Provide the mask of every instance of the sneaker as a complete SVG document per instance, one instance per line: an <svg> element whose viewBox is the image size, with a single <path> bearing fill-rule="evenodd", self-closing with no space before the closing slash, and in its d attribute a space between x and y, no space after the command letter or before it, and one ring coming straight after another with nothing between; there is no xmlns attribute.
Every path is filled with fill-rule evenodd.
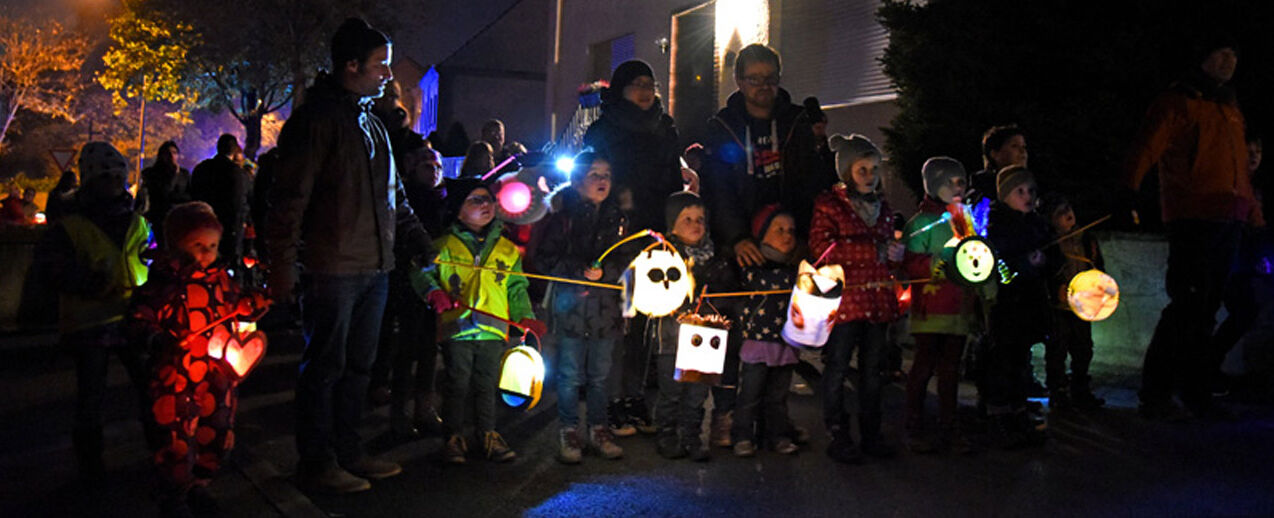
<svg viewBox="0 0 1274 518"><path fill-rule="evenodd" d="M785 455L791 455L797 453L799 447L787 438L781 438L774 444L773 449L777 453Z"/></svg>
<svg viewBox="0 0 1274 518"><path fill-rule="evenodd" d="M675 431L665 430L661 430L656 439L656 448L659 455L667 459L678 459L686 456L686 452L682 447Z"/></svg>
<svg viewBox="0 0 1274 518"><path fill-rule="evenodd" d="M730 433L733 426L732 412L727 412L720 414L714 414L712 420L710 429L709 444L713 446L727 448L731 447L733 443Z"/></svg>
<svg viewBox="0 0 1274 518"><path fill-rule="evenodd" d="M629 406L628 400L620 399L615 399L609 404L608 413L608 425L613 435L617 437L628 437L636 434L637 430L632 422L628 413Z"/></svg>
<svg viewBox="0 0 1274 518"><path fill-rule="evenodd" d="M354 475L367 479L378 480L395 476L402 472L402 467L397 463L389 461L377 459L369 456L364 456L354 461L346 463L342 463L342 468Z"/></svg>
<svg viewBox="0 0 1274 518"><path fill-rule="evenodd" d="M571 465L580 463L582 459L582 448L580 439L576 428L564 428L559 431L559 450L557 458L562 463Z"/></svg>
<svg viewBox="0 0 1274 518"><path fill-rule="evenodd" d="M463 464L466 462L467 446L465 439L459 435L451 435L448 439L444 447L442 455L444 462L451 464Z"/></svg>
<svg viewBox="0 0 1274 518"><path fill-rule="evenodd" d="M642 433L648 435L656 432L657 428L650 416L649 409L643 397L633 397L624 400L624 411L627 418L626 423Z"/></svg>
<svg viewBox="0 0 1274 518"><path fill-rule="evenodd" d="M496 462L505 462L513 460L517 455L507 444L500 434L493 430L483 433L484 448L487 459Z"/></svg>
<svg viewBox="0 0 1274 518"><path fill-rule="evenodd" d="M1163 422L1181 422L1189 420L1192 417L1190 413L1176 404L1173 400L1169 400L1142 402L1139 406L1138 412L1144 419Z"/></svg>
<svg viewBox="0 0 1274 518"><path fill-rule="evenodd" d="M757 451L752 441L746 440L742 440L734 443L733 448L733 454L737 457L753 457Z"/></svg>
<svg viewBox="0 0 1274 518"><path fill-rule="evenodd" d="M433 405L420 405L420 399L417 399L417 405L413 420L413 424L419 434L435 436L442 434L442 421Z"/></svg>
<svg viewBox="0 0 1274 518"><path fill-rule="evenodd" d="M370 482L366 479L354 475L334 463L329 463L313 471L302 468L298 470L298 476L301 487L305 490L331 494L346 494L364 491L371 488Z"/></svg>
<svg viewBox="0 0 1274 518"><path fill-rule="evenodd" d="M623 455L623 449L614 442L614 438L607 425L598 425L591 429L590 440L593 450L606 459L620 459Z"/></svg>

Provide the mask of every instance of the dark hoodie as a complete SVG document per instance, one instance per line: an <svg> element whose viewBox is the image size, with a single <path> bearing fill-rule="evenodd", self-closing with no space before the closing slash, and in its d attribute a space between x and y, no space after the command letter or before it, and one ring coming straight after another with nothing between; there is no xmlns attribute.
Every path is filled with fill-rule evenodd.
<svg viewBox="0 0 1274 518"><path fill-rule="evenodd" d="M992 204L989 217L987 238L994 249L997 258L1002 260L1015 275L1009 283L998 285L995 303L991 310L991 332L996 341L1002 343L1035 343L1044 339L1049 320L1045 265L1035 266L1030 263L1029 258L1034 251L1043 249L1051 237L1051 229L1048 223L1035 212L1021 213L998 201Z"/></svg>
<svg viewBox="0 0 1274 518"><path fill-rule="evenodd" d="M731 253L733 245L750 236L749 224L753 214L762 207L776 203L789 208L795 219L799 237L808 237L815 196L837 182L835 171L819 158L812 129L803 107L792 103L789 93L780 87L777 94L772 120L757 120L748 115L742 93L736 91L709 124L705 147L707 155L701 174L702 192L710 215L712 232L723 249ZM748 157L747 148L752 149L752 156Z"/></svg>
<svg viewBox="0 0 1274 518"><path fill-rule="evenodd" d="M371 103L342 88L332 76L323 74L307 92L304 104L288 119L279 136L280 155L277 179L270 193L271 206L264 235L269 245L272 282L291 283L295 277L294 265L300 260L308 272L343 274L388 271L393 268L395 235L404 240L413 257L432 251L431 240L410 208L391 156L391 147L385 125L371 113Z"/></svg>
<svg viewBox="0 0 1274 518"><path fill-rule="evenodd" d="M632 229L664 230L664 204L668 196L683 189L680 171L680 149L677 131L672 118L665 113L658 98L650 109L645 111L623 98L603 104L601 117L590 126L584 137L584 143L609 160L613 177L612 199L619 199L626 192L631 192L633 206L628 210Z"/></svg>

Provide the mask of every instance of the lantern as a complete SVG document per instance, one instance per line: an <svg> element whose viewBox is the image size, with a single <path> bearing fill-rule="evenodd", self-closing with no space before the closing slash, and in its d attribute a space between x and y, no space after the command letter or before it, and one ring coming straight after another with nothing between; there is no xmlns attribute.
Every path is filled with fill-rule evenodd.
<svg viewBox="0 0 1274 518"><path fill-rule="evenodd" d="M245 378L259 363L265 354L267 344L266 335L260 331L254 331L245 335L233 335L223 326L218 326L213 331L208 343L208 354L212 359L221 361L225 367L229 367L228 372L235 381L239 381Z"/></svg>
<svg viewBox="0 0 1274 518"><path fill-rule="evenodd" d="M531 409L537 404L541 397L543 381L545 377L545 367L541 354L535 348L524 344L510 349L504 353L501 363L501 372L498 386L505 403L511 407L522 409Z"/></svg>
<svg viewBox="0 0 1274 518"><path fill-rule="evenodd" d="M1117 308L1119 300L1119 289L1115 280L1107 274L1096 269L1091 269L1078 274L1070 281L1067 291L1067 297L1068 303L1074 313L1081 319L1088 321L1100 321L1109 317Z"/></svg>
<svg viewBox="0 0 1274 518"><path fill-rule="evenodd" d="M542 169L538 167L525 167L517 171L504 174L496 181L497 215L504 221L521 225L533 223L543 218L547 213L549 208L546 200L547 186Z"/></svg>
<svg viewBox="0 0 1274 518"><path fill-rule="evenodd" d="M681 382L697 382L715 385L719 383L724 367L730 322L722 316L717 315L703 316L688 313L678 318L680 324L674 374L674 380Z"/></svg>
<svg viewBox="0 0 1274 518"><path fill-rule="evenodd" d="M625 271L621 279L624 297L624 317L632 317L638 312L650 316L659 317L669 315L694 298L694 279L687 264L675 249L668 247L647 250L638 254Z"/></svg>
<svg viewBox="0 0 1274 518"><path fill-rule="evenodd" d="M989 243L979 236L971 235L960 239L954 238L945 245L941 255L945 277L959 284L969 286L976 286L987 282L996 271L996 258L993 250Z"/></svg>
<svg viewBox="0 0 1274 518"><path fill-rule="evenodd" d="M817 347L825 346L835 321L835 315L840 306L844 283L844 273L841 265L829 265L816 269L806 261L802 261L799 267L797 279L789 304L787 319L781 334L785 340L794 345Z"/></svg>

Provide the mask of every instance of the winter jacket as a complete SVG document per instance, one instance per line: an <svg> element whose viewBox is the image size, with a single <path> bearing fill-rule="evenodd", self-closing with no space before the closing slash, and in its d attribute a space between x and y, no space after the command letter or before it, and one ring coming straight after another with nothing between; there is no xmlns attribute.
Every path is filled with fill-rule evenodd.
<svg viewBox="0 0 1274 518"><path fill-rule="evenodd" d="M1261 208L1254 198L1248 171L1244 120L1230 88L1217 86L1200 73L1177 83L1152 102L1123 168L1123 185L1136 190L1151 167L1158 166L1161 186L1162 216L1165 222L1192 219L1198 220L1248 222L1255 226L1265 225Z"/></svg>
<svg viewBox="0 0 1274 518"><path fill-rule="evenodd" d="M182 349L177 345L192 332L204 328L210 323L238 311L239 304L245 299L255 312L265 308L266 300L261 293L242 291L237 282L230 278L220 260L204 269L192 261L164 254L153 263L149 281L137 290L129 306L125 329L130 340L158 358L168 358L190 352L194 358L202 357L207 346L207 338L213 334L215 328L203 334L203 340L196 339L187 344L188 350ZM230 336L238 319L232 318L218 325Z"/></svg>
<svg viewBox="0 0 1274 518"><path fill-rule="evenodd" d="M430 239L411 209L391 156L391 147L385 127L370 111L371 103L344 89L329 76L323 74L307 92L306 102L293 113L280 132L278 148L280 152L277 175L269 193L270 207L264 234L269 247L272 284L292 283L295 278L294 265L300 260L307 272L334 274L386 271L393 269L396 235L415 256L428 254L431 249Z"/></svg>
<svg viewBox="0 0 1274 518"><path fill-rule="evenodd" d="M741 305L740 317L742 328L742 335L745 340L756 340L781 344L785 343L781 335L785 322L791 293L750 296ZM744 291L764 291L794 288L797 270L796 265L767 261L764 265L745 267L742 272L740 288Z"/></svg>
<svg viewBox="0 0 1274 518"><path fill-rule="evenodd" d="M920 279L933 278L931 282L913 286L910 325L911 333L934 333L958 335L967 335L970 331L973 302L970 291L942 277L937 269L945 244L955 236L949 223L940 223L917 235L913 236L919 229L939 221L947 209L939 202L927 196L920 203L918 212L907 224L904 230L904 236L908 236L906 253L903 264L907 279Z"/></svg>
<svg viewBox="0 0 1274 518"><path fill-rule="evenodd" d="M159 241L163 242L162 229L162 223L168 212L172 207L191 200L190 189L191 173L184 168L176 167L168 167L162 164L156 164L143 170L141 174L142 180L140 187L139 199L144 200L146 208L145 216L155 229Z"/></svg>
<svg viewBox="0 0 1274 518"><path fill-rule="evenodd" d="M696 299L669 315L662 317L648 319L646 333L652 351L657 354L676 354L680 327L676 317L684 312L694 310L699 301L699 294L705 285L709 287L709 292L727 292L737 290L737 277L733 263L719 254L715 254L709 261L697 262L690 268L695 281ZM735 308L729 305L727 299L717 298L711 300L711 304L726 314L732 314ZM687 261L690 256L687 252L684 245L677 241L676 237L669 235L669 241ZM707 301L701 306L701 314L711 314L712 310Z"/></svg>
<svg viewBox="0 0 1274 518"><path fill-rule="evenodd" d="M190 197L195 200L202 201L210 205L223 227L223 231L219 251L222 257L231 258L241 256L244 225L251 219L248 210L248 196L252 180L251 175L227 156L219 155L198 164L191 174L190 187Z"/></svg>
<svg viewBox="0 0 1274 518"><path fill-rule="evenodd" d="M425 298L434 289L445 290L454 301L516 322L528 318L535 318L527 291L528 282L526 277L448 265L437 265L433 268L411 272L411 281L418 294ZM438 260L478 265L489 268L519 272L523 271L521 254L512 242L501 236L503 224L497 220L491 223L481 236L470 231L457 221L433 245L438 251ZM439 318L439 335L453 341L484 340L506 340L508 335L508 327L506 323L464 308L455 308L441 314Z"/></svg>
<svg viewBox="0 0 1274 518"><path fill-rule="evenodd" d="M992 206L989 218L987 238L994 250L998 259L1002 260L1015 275L1010 282L999 286L994 304L991 309L991 335L996 342L1033 344L1042 341L1047 331L1049 320L1045 265L1035 266L1030 264L1029 258L1033 251L1040 250L1051 239L1051 231L1048 223L1035 212L1021 213L1000 202L995 202Z"/></svg>
<svg viewBox="0 0 1274 518"><path fill-rule="evenodd" d="M538 253L531 259L536 271L555 276L584 280L583 274L605 250L625 236L625 218L614 199L606 199L600 204L594 204L584 198L573 188L568 187L556 192L549 204L558 207L545 223L543 237L538 246ZM576 338L617 338L622 335L623 324L620 293L616 290L555 282L552 287L554 323L557 331ZM630 258L618 253L611 253L601 266L605 273L598 282L617 283Z"/></svg>
<svg viewBox="0 0 1274 518"><path fill-rule="evenodd" d="M777 202L794 214L799 237L808 235L814 197L838 181L834 170L818 155L812 130L802 107L792 103L789 93L779 88L772 119L768 121L757 120L748 115L742 93L734 92L725 105L709 122L705 145L706 156L701 174L703 196L709 213L712 232L724 250L732 255L735 243L751 237L750 226L751 218L760 208ZM776 161L781 167L781 174L766 179L766 164ZM765 139L770 144L757 149L755 141Z"/></svg>
<svg viewBox="0 0 1274 518"><path fill-rule="evenodd" d="M683 189L683 183L680 171L680 150L677 130L671 117L664 113L658 100L649 110L643 111L631 102L621 99L603 104L601 117L589 127L584 137L584 143L609 159L613 178L612 198L618 200L627 192L631 193L633 206L628 211L632 230L650 229L665 231L664 206L668 196Z"/></svg>
<svg viewBox="0 0 1274 518"><path fill-rule="evenodd" d="M887 202L882 199L878 219L873 222L864 222L852 208L847 185L839 183L815 198L810 234L810 249L813 256L818 257L834 245L826 260L827 264L839 264L844 268L846 287L836 319L836 323L864 320L875 323L889 323L898 318L897 299L892 285L872 288L860 287L865 283L892 281L885 255L887 245L893 237L892 213Z"/></svg>

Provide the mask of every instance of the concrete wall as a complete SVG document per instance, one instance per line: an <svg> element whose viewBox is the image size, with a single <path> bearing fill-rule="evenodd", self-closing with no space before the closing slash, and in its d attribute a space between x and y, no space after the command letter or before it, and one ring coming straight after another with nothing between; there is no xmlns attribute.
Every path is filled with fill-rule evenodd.
<svg viewBox="0 0 1274 518"><path fill-rule="evenodd" d="M1165 237L1158 235L1123 233L1098 233L1099 241L1105 260L1106 270L1120 285L1120 301L1118 309L1107 320L1093 324L1093 335L1095 347L1095 362L1124 366L1135 366L1139 368L1132 374L1139 374L1144 354L1162 310L1168 302L1164 282L1167 263L1168 245Z"/></svg>
<svg viewBox="0 0 1274 518"><path fill-rule="evenodd" d="M37 327L47 324L57 317L50 313L56 311L56 302L53 294L34 285L26 286L28 273L31 267L35 247L46 228L42 227L8 227L0 229L0 333L13 331L23 328ZM23 303L25 291L28 305L22 315L26 321L21 323L19 316ZM32 316L29 312L37 313Z"/></svg>

